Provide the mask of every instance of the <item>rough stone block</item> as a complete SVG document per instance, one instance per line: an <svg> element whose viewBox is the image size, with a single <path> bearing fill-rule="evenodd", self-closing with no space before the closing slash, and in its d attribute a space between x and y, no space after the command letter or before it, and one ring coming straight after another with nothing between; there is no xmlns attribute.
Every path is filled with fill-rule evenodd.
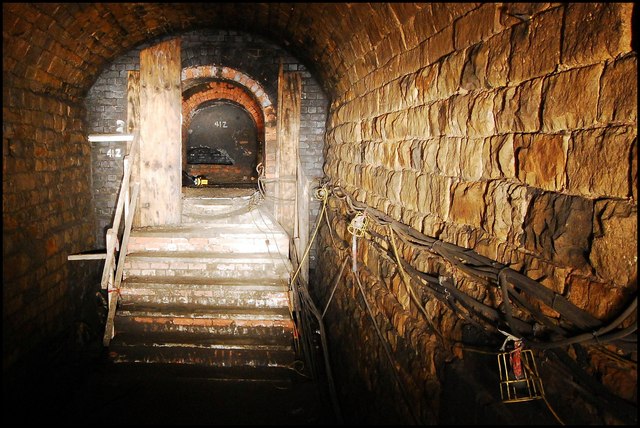
<svg viewBox="0 0 640 428"><path fill-rule="evenodd" d="M455 223L469 225L477 229L481 228L481 224L485 214L486 207L484 197L486 190L487 184L483 182L462 182L452 185L452 201L450 213L450 219Z"/></svg>
<svg viewBox="0 0 640 428"><path fill-rule="evenodd" d="M515 172L514 139L514 134L507 134L503 135L499 135L487 138L484 143L482 154L483 159L482 163L483 167L482 176L485 178L515 178Z"/></svg>
<svg viewBox="0 0 640 428"><path fill-rule="evenodd" d="M571 67L587 64L591 64L615 57L622 53L626 53L631 51L632 26L631 22L633 3L608 3L577 3L567 5L565 19L562 51L563 55L562 60L563 65Z"/></svg>
<svg viewBox="0 0 640 428"><path fill-rule="evenodd" d="M439 150L439 139L435 138L434 139L430 139L423 142L422 159L422 170L425 172L435 172L439 171L437 167L437 154Z"/></svg>
<svg viewBox="0 0 640 428"><path fill-rule="evenodd" d="M488 38L496 31L494 27L497 8L497 3L484 3L478 8L461 17L454 22L454 35L455 49L460 50L477 43Z"/></svg>
<svg viewBox="0 0 640 428"><path fill-rule="evenodd" d="M524 83L517 87L510 87L497 91L494 97L494 113L496 120L496 128L499 133L520 132L535 132L539 130L540 126L539 114L542 96L542 79L533 79Z"/></svg>
<svg viewBox="0 0 640 428"><path fill-rule="evenodd" d="M438 99L438 96L436 80L438 78L439 68L438 64L434 64L423 68L416 73L415 84L418 90L418 97L422 100L423 104L427 104Z"/></svg>
<svg viewBox="0 0 640 428"><path fill-rule="evenodd" d="M593 209L593 201L579 197L558 194L551 192L534 192L529 205L524 222L524 248L562 266L585 267L587 263L587 258L590 248L590 236L592 231Z"/></svg>
<svg viewBox="0 0 640 428"><path fill-rule="evenodd" d="M554 3L540 3L518 2L513 3L502 3L499 9L499 14L497 18L500 24L505 27L513 26L515 24L522 22L523 19L528 19L545 9L549 8Z"/></svg>
<svg viewBox="0 0 640 428"><path fill-rule="evenodd" d="M597 275L607 281L626 286L637 278L637 206L629 202L610 200L596 201L594 209L594 237L589 259Z"/></svg>
<svg viewBox="0 0 640 428"><path fill-rule="evenodd" d="M483 45L481 42L466 49L465 54L465 60L461 77L461 88L466 91L472 91L485 88L486 86L487 58L487 50L483 49Z"/></svg>
<svg viewBox="0 0 640 428"><path fill-rule="evenodd" d="M604 283L600 281L595 281L589 277L578 275L570 275L567 279L568 287L567 300L576 306L584 310L599 319L608 319L612 318L613 314L618 314L622 309L618 303L624 300L623 294L624 290L616 287L612 287L610 282Z"/></svg>
<svg viewBox="0 0 640 428"><path fill-rule="evenodd" d="M481 138L463 138L461 142L460 159L460 165L461 177L463 180L476 181L482 177L483 169L483 163L485 159L483 156L485 140Z"/></svg>
<svg viewBox="0 0 640 428"><path fill-rule="evenodd" d="M412 107L417 105L421 103L421 98L418 89L416 85L416 75L414 71L420 68L419 66L417 67L410 67L412 73L407 75L398 80L399 87L399 91L402 97L404 104L408 107Z"/></svg>
<svg viewBox="0 0 640 428"><path fill-rule="evenodd" d="M380 161L382 165L391 170L399 169L398 151L398 147L399 143L390 141L386 141L379 146L382 148L382 158Z"/></svg>
<svg viewBox="0 0 640 428"><path fill-rule="evenodd" d="M596 118L599 95L599 84L603 65L594 65L557 74L545 79L543 87L542 130L548 132L586 128L593 126L596 122Z"/></svg>
<svg viewBox="0 0 640 428"><path fill-rule="evenodd" d="M525 188L527 187L511 183L497 180L489 183L487 189L485 200L487 208L486 213L485 226L486 230L499 240L504 242L506 241L517 244L523 233L523 223L530 197Z"/></svg>
<svg viewBox="0 0 640 428"><path fill-rule="evenodd" d="M446 117L448 106L448 100L439 100L429 105L429 121L430 137L439 136L445 134L446 124Z"/></svg>
<svg viewBox="0 0 640 428"><path fill-rule="evenodd" d="M517 114L513 113L518 111L519 99L517 87L508 87L497 91L496 90L494 97L494 113L496 130L500 134L505 134L515 132L518 128Z"/></svg>
<svg viewBox="0 0 640 428"><path fill-rule="evenodd" d="M398 163L400 169L412 169L413 159L412 150L414 141L408 139L399 142L397 147L398 153Z"/></svg>
<svg viewBox="0 0 640 428"><path fill-rule="evenodd" d="M480 56L486 55L486 72L485 87L490 88L502 87L507 85L507 78L509 74L509 57L511 49L510 39L511 35L511 30L509 29L494 36L482 44Z"/></svg>
<svg viewBox="0 0 640 428"><path fill-rule="evenodd" d="M469 95L455 95L448 99L448 107L447 118L445 121L445 133L447 136L460 137L467 135L467 123L469 116L470 105L472 101L472 95L468 94Z"/></svg>
<svg viewBox="0 0 640 428"><path fill-rule="evenodd" d="M514 149L517 161L517 175L518 179L529 185L547 190L557 191L562 189L565 184L565 170L567 155L568 136L561 134L517 134L514 138Z"/></svg>
<svg viewBox="0 0 640 428"><path fill-rule="evenodd" d="M404 138L409 134L409 130L407 127L407 111L400 111L387 114L384 121L384 131L383 138L390 140L396 140Z"/></svg>
<svg viewBox="0 0 640 428"><path fill-rule="evenodd" d="M439 99L444 99L448 98L458 90L459 86L462 69L464 62L464 52L460 51L456 51L443 58L440 63L439 75L436 84L437 84L438 96Z"/></svg>
<svg viewBox="0 0 640 428"><path fill-rule="evenodd" d="M409 136L422 139L430 137L429 118L429 110L428 106L421 106L410 109L407 113L407 119L408 123L407 125Z"/></svg>
<svg viewBox="0 0 640 428"><path fill-rule="evenodd" d="M404 207L408 208L411 210L416 210L418 205L418 194L417 181L418 173L410 170L402 170L402 176L401 180L402 182L400 196Z"/></svg>
<svg viewBox="0 0 640 428"><path fill-rule="evenodd" d="M425 37L422 38L423 41L420 46L421 50L421 60L423 64L432 64L439 60L442 57L454 51L453 40L453 27L449 25L437 32L433 32ZM415 24L424 27L426 22L430 22L430 18L422 18L426 20L419 21L419 15L416 15Z"/></svg>
<svg viewBox="0 0 640 428"><path fill-rule="evenodd" d="M637 124L638 92L638 80L637 59L637 55L632 55L613 62L606 65L602 76L601 85L601 91L598 108L598 120L603 123L608 123L612 122L633 124Z"/></svg>
<svg viewBox="0 0 640 428"><path fill-rule="evenodd" d="M496 124L493 109L494 111L494 94L490 93L480 93L473 101L468 121L468 133L469 137L483 137L495 135L496 131Z"/></svg>
<svg viewBox="0 0 640 428"><path fill-rule="evenodd" d="M511 48L511 60L509 76L509 81L514 84L553 72L560 61L561 35L563 8L559 7L544 12L526 21L512 27Z"/></svg>
<svg viewBox="0 0 640 428"><path fill-rule="evenodd" d="M637 138L636 131L626 126L589 130L574 132L570 141L567 166L568 189L573 192L592 197L600 197L604 196L625 198L631 195L631 159L632 147L636 144Z"/></svg>
<svg viewBox="0 0 640 428"><path fill-rule="evenodd" d="M437 157L437 167L444 175L454 177L460 176L460 149L462 138L452 137L441 137Z"/></svg>
<svg viewBox="0 0 640 428"><path fill-rule="evenodd" d="M418 192L417 209L421 214L431 215L435 216L441 220L447 220L449 215L449 211L451 196L451 191L450 193L452 178L429 174L420 174L417 179Z"/></svg>

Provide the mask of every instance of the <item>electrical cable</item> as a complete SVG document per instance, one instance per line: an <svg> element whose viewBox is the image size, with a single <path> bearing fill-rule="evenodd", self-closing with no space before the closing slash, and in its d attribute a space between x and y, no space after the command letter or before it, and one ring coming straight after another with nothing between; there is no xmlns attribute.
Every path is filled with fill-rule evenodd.
<svg viewBox="0 0 640 428"><path fill-rule="evenodd" d="M423 305L416 295L415 291L411 285L410 281L406 279L406 274L401 263L394 237L394 230L391 224L387 224L389 231L392 246L397 262L398 267L403 281L412 299L421 312L434 333L438 336L443 346L447 347L446 341L441 332L437 329Z"/></svg>
<svg viewBox="0 0 640 428"><path fill-rule="evenodd" d="M415 415L409 401L407 392L402 381L400 379L396 369L395 368L395 364L391 355L391 351L388 343L383 336L376 322L372 311L365 294L364 289L360 281L358 273L354 271L354 275L367 310L369 316L371 320L385 351L385 353L392 367L392 372L397 383L410 414L415 424L419 424L418 420Z"/></svg>

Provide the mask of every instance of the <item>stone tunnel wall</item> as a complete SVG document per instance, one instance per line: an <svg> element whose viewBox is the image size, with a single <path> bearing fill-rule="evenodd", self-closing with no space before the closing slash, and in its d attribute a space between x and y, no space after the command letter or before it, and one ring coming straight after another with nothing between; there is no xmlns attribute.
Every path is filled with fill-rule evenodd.
<svg viewBox="0 0 640 428"><path fill-rule="evenodd" d="M284 71L299 71L302 76L302 90L300 132L300 156L303 169L310 180L317 184L323 174L323 137L329 105L325 94L314 78L301 62L279 47L257 36L237 31L217 30L199 30L182 34L182 68L206 65L220 65L232 68L249 76L261 84L274 105L277 101L278 69L282 58ZM126 120L127 101L126 94L128 70L139 70L139 52L155 42L148 42L114 59L109 67L102 72L89 91L86 100L88 133L115 133L117 119ZM123 165L121 158L109 157L109 149L124 148L124 144L112 143L97 143L93 149L94 197L96 201L96 214L99 224L96 230L96 243L104 246L105 232L112 221ZM310 228L312 228L319 211L320 203L314 199L310 201ZM310 252L310 266L314 269L316 262L316 249Z"/></svg>
<svg viewBox="0 0 640 428"><path fill-rule="evenodd" d="M401 31L387 33L380 42L385 58L377 57L378 68L360 78L332 104L326 137L326 176L350 196L431 237L466 248L511 267L567 298L570 302L604 322L617 316L635 292L637 261L637 54L631 50L631 4L504 4L459 5L457 14L419 31L418 16L401 23ZM413 410L423 423L437 423L442 363L453 356L437 352L439 342L418 311L403 304L401 278L392 259L369 239L360 239L359 274L380 327L390 345L407 393L417 405ZM371 411L393 401L397 412L410 420L394 380L393 373L350 271L351 261L336 289L326 320L338 373L343 376L343 398L361 396L362 390L372 392L360 404ZM317 279L319 301L323 307L329 300L340 266L350 252L337 250L334 238L349 248L351 236L346 230L352 215L335 199L331 217L332 234L324 223L320 238L319 264L327 268ZM461 341L463 320L432 298L426 308L444 335ZM480 300L497 306L501 299L485 287L448 267L457 287ZM611 381L619 375L600 374L602 381L627 400L635 401L635 383ZM410 262L429 273L443 264L416 257ZM369 50L363 48L355 66L372 61ZM545 314L553 318L559 314L547 307ZM386 228L378 227L378 234L389 237ZM409 256L408 248L400 244L400 253Z"/></svg>

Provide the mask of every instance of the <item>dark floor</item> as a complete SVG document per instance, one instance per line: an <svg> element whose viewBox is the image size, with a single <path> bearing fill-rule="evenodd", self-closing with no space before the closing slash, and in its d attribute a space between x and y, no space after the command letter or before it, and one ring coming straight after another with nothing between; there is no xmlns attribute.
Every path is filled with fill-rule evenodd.
<svg viewBox="0 0 640 428"><path fill-rule="evenodd" d="M278 373L271 379L261 376L236 376L245 380L225 380L221 373L197 370L176 371L156 366L137 367L111 364L105 356L85 351L78 354L60 355L49 365L38 364L24 369L17 369L3 379L4 388L3 409L3 424L20 425L44 424L67 425L273 425L335 425L335 420L324 388L292 370Z"/></svg>

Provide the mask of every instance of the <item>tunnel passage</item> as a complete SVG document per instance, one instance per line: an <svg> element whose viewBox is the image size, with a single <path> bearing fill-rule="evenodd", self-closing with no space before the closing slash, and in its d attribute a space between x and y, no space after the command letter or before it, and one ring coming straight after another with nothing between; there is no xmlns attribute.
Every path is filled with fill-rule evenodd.
<svg viewBox="0 0 640 428"><path fill-rule="evenodd" d="M431 238L479 253L542 284L557 301L561 297L604 323L617 318L637 292L637 239L637 193L637 46L632 43L632 12L638 7L630 3L377 3L243 4L75 3L4 4L3 9L3 224L4 262L3 319L6 367L72 324L76 285L82 281L68 266L66 255L102 247L99 235L112 210L108 201L121 170L109 170L108 148L94 162L103 165L104 180L92 189L92 148L86 142L86 134L115 132L116 119L122 119L124 92L121 73L134 69L138 45L199 28L210 28L210 42L201 34L186 34L183 65L226 64L249 73L273 96L276 61L281 52L256 43L258 33L305 61L306 69L315 71L331 105L328 111L308 102L319 99L317 87L305 87L303 102L308 115L302 142L310 156L326 155L313 175L341 185L348 196ZM335 354L344 372L354 377L342 385L346 398L368 390L362 411L400 406L392 369L398 367L427 423L436 422L442 382L451 382L436 365L444 362L427 322L407 303L388 237L358 246L362 278L379 322L400 361L390 366L357 291L353 274L330 294L346 252L340 241L350 242L346 230L354 213L331 201L332 222L322 227L316 295L324 305L330 301L326 324L343 351ZM637 354L590 346L569 346L569 359L586 370L591 381L576 387L567 371L550 373L547 396L565 415L592 423L612 422L612 393L629 403L637 403ZM464 275L466 266L399 242L400 253L413 268L427 274L447 273L456 287L500 313L504 300L482 281ZM421 286L432 322L454 339L466 340L466 319ZM562 324L558 311L535 301L535 308ZM233 56L232 42L242 44L244 55ZM600 384L594 399L581 391ZM459 348L452 358L459 362L469 358ZM487 385L485 400L497 391ZM291 69L302 67L301 62L291 61Z"/></svg>
<svg viewBox="0 0 640 428"><path fill-rule="evenodd" d="M186 139L186 152L187 174L194 176L205 176L209 181L209 185L215 184L234 185L257 185L258 174L256 168L262 156L262 148L257 133L256 125L247 111L237 104L227 101L214 100L202 104L193 116L188 127Z"/></svg>

